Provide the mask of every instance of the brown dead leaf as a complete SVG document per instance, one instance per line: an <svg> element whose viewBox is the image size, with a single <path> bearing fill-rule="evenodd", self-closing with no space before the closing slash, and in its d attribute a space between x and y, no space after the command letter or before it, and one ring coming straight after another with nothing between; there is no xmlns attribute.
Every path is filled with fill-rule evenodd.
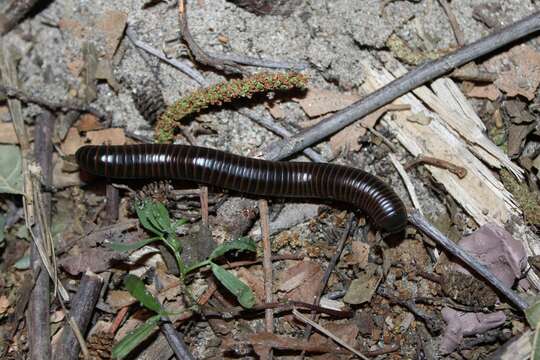
<svg viewBox="0 0 540 360"><path fill-rule="evenodd" d="M250 287L253 291L257 299L257 303L264 303L265 299L264 282L262 274L258 271L248 270L245 268L239 268L236 272L238 277Z"/></svg>
<svg viewBox="0 0 540 360"><path fill-rule="evenodd" d="M78 21L68 18L63 18L58 21L58 25L61 31L67 31L72 34L71 35L75 37L75 38L82 39L85 37L86 33L86 26Z"/></svg>
<svg viewBox="0 0 540 360"><path fill-rule="evenodd" d="M112 59L115 53L126 26L128 16L126 12L114 10L107 10L105 14L96 22L97 29L104 33L105 39L105 58Z"/></svg>
<svg viewBox="0 0 540 360"><path fill-rule="evenodd" d="M368 115L362 119L347 127L334 135L330 139L330 145L334 154L338 154L344 147L350 151L358 151L361 147L358 139L365 135L368 128L374 127L380 117L389 111L394 111L407 110L411 107L407 105L397 104L389 104Z"/></svg>
<svg viewBox="0 0 540 360"><path fill-rule="evenodd" d="M287 292L287 298L291 300L304 301L310 302L316 295L320 287L323 274L321 266L317 263L310 261L301 261L287 269L278 276L279 290Z"/></svg>
<svg viewBox="0 0 540 360"><path fill-rule="evenodd" d="M495 85L491 84L487 85L481 85L472 87L471 90L466 93L467 96L475 98L480 98L487 99L491 101L494 101L501 96L501 93Z"/></svg>
<svg viewBox="0 0 540 360"><path fill-rule="evenodd" d="M357 278L352 281L343 299L345 303L357 305L370 301L383 277L382 272L378 271L377 265L371 264L364 271L359 274Z"/></svg>
<svg viewBox="0 0 540 360"><path fill-rule="evenodd" d="M310 117L317 117L332 112L340 110L350 105L360 99L360 96L355 94L345 94L340 92L322 89L320 88L309 88L305 96L306 97L295 99L300 105L306 114Z"/></svg>
<svg viewBox="0 0 540 360"><path fill-rule="evenodd" d="M57 189L63 189L67 187L81 185L81 180L78 171L67 172L63 169L70 166L67 161L60 157L55 154L53 156L53 186Z"/></svg>
<svg viewBox="0 0 540 360"><path fill-rule="evenodd" d="M323 327L331 333L335 335L349 345L356 348L356 339L359 333L359 329L357 325L352 321L339 322L341 323L334 322L330 322L323 325ZM323 345L329 345L330 341L327 337L317 333L312 334L313 342Z"/></svg>
<svg viewBox="0 0 540 360"><path fill-rule="evenodd" d="M80 117L75 125L79 131L84 132L102 129L102 125L99 120L96 116L92 114L87 113L85 114L84 114Z"/></svg>
<svg viewBox="0 0 540 360"><path fill-rule="evenodd" d="M0 143L7 144L18 144L18 139L12 122L0 122Z"/></svg>
<svg viewBox="0 0 540 360"><path fill-rule="evenodd" d="M499 76L495 83L496 86L510 97L521 95L525 97L529 100L532 100L540 83L540 53L530 46L526 45L518 45L506 52L490 59L485 65L488 71L498 73Z"/></svg>
<svg viewBox="0 0 540 360"><path fill-rule="evenodd" d="M65 271L72 275L77 275L85 272L89 270L95 273L99 273L107 270L111 268L111 262L113 261L125 260L128 256L125 254L116 252L102 247L90 248L87 247L80 249L76 247L70 251L70 253L62 258L59 263Z"/></svg>
<svg viewBox="0 0 540 360"><path fill-rule="evenodd" d="M5 295L1 295L3 296L0 296L0 314L5 314L9 308L10 306L10 304L8 299Z"/></svg>
<svg viewBox="0 0 540 360"><path fill-rule="evenodd" d="M358 265L360 269L364 269L368 264L369 252L370 246L364 242L358 241L353 241L351 245L351 253L347 254L344 258L346 265Z"/></svg>
<svg viewBox="0 0 540 360"><path fill-rule="evenodd" d="M74 155L79 148L84 145L84 138L80 136L78 131L76 127L71 127L68 132L64 141L61 146L62 151L66 155Z"/></svg>
<svg viewBox="0 0 540 360"><path fill-rule="evenodd" d="M138 301L127 291L119 290L112 290L108 292L106 303L112 307L115 311L127 306L132 305Z"/></svg>
<svg viewBox="0 0 540 360"><path fill-rule="evenodd" d="M270 102L272 103L266 103L265 106L267 108L274 119L280 119L284 118L285 115L279 103L275 102Z"/></svg>
<svg viewBox="0 0 540 360"><path fill-rule="evenodd" d="M91 131L87 133L87 137L90 141L92 145L101 145L105 144L114 145L124 145L126 141L124 130L120 128L111 128L109 129L99 130L95 131Z"/></svg>

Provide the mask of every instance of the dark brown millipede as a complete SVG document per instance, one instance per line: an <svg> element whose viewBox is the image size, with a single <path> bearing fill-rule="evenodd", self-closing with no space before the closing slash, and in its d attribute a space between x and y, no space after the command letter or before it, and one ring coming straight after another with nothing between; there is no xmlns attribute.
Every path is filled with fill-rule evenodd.
<svg viewBox="0 0 540 360"><path fill-rule="evenodd" d="M142 144L138 145L108 146L84 146L77 151L76 156L77 162L83 170L95 175L121 179L138 179L145 178L186 180L255 195L281 197L330 199L348 203L358 208L372 219L376 226L386 232L393 233L403 230L407 221L407 214L403 202L390 187L374 175L352 167L323 163L268 161L240 156L213 149L193 146L162 144Z"/></svg>

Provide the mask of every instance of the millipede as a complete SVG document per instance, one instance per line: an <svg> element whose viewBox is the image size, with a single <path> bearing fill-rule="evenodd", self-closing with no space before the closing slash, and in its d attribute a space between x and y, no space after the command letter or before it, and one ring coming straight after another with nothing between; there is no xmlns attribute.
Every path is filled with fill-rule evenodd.
<svg viewBox="0 0 540 360"><path fill-rule="evenodd" d="M94 175L118 179L173 179L189 181L231 190L247 194L269 197L328 199L347 203L359 209L371 219L377 228L385 232L394 233L402 231L407 224L407 213L403 202L389 186L377 177L360 169L347 166L323 163L271 161L245 157L213 149L195 146L164 144L139 144L135 145L89 145L81 147L76 153L76 159L81 169Z"/></svg>

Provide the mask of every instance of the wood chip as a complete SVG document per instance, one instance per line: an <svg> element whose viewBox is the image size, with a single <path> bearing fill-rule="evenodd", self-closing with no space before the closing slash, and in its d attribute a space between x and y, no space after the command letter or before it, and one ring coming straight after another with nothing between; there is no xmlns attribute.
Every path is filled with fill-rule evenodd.
<svg viewBox="0 0 540 360"><path fill-rule="evenodd" d="M96 28L103 33L105 40L105 58L109 60L113 58L127 23L128 14L122 11L112 10L108 10L96 23Z"/></svg>

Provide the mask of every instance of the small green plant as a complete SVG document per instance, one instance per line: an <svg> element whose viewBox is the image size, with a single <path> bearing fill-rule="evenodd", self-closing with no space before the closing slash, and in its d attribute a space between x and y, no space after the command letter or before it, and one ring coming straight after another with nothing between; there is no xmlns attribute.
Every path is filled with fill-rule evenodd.
<svg viewBox="0 0 540 360"><path fill-rule="evenodd" d="M263 72L241 79L235 79L221 83L202 89L196 91L184 97L170 105L160 117L156 125L156 133L157 141L162 143L169 142L174 139L174 132L180 125L180 121L185 117L191 114L197 113L211 106L220 105L224 103L230 102L237 98L249 98L257 93L272 91L283 91L298 88L302 89L306 88L307 82L307 76L295 72L281 73L271 73Z"/></svg>
<svg viewBox="0 0 540 360"><path fill-rule="evenodd" d="M256 252L256 245L254 241L248 238L241 238L222 244L215 248L207 259L188 266L181 259L182 245L176 235L176 229L187 222L184 220L172 221L166 208L163 204L150 200L139 200L135 205L136 213L143 227L155 236L132 244L109 243L109 247L117 251L130 251L135 250L153 242L160 241L166 245L174 256L180 271L180 279L185 286L186 275L195 270L205 266L209 266L214 275L236 298L243 307L250 308L255 304L255 297L251 289L233 274L214 262L229 251L243 251ZM157 314L149 318L146 322L124 337L113 349L113 357L118 358L124 357L149 335L153 332L163 316L173 314L166 311L158 301L146 288L142 280L129 274L125 281L125 285L130 294L134 297L146 308ZM189 293L187 298L192 298Z"/></svg>

